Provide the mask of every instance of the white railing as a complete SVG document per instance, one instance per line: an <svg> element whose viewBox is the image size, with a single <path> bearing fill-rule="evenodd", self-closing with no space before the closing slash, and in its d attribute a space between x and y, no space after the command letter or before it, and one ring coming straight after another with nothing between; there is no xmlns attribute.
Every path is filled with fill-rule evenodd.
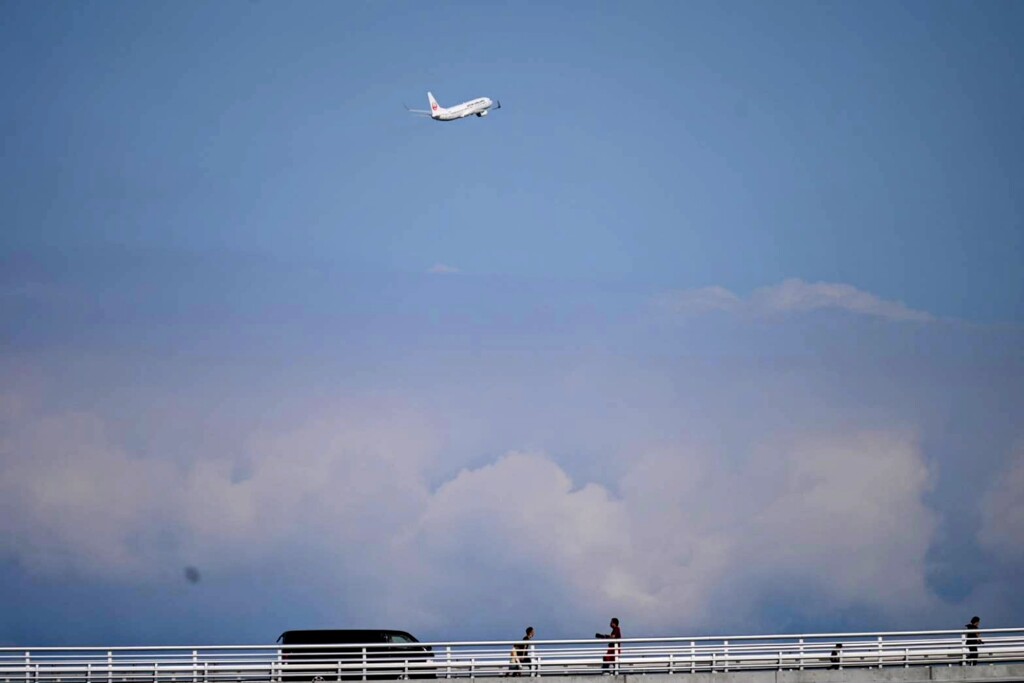
<svg viewBox="0 0 1024 683"><path fill-rule="evenodd" d="M620 640L561 640L531 641L531 648L518 671L512 668L511 652L516 641L457 642L392 645L183 646L100 648L0 648L0 683L126 683L157 681L164 683L226 683L232 681L264 681L268 683L409 678L451 678L514 675L537 676L595 673L681 673L800 669L909 667L927 665L962 665L974 663L970 643L963 630L941 631L711 637L675 638L628 638ZM1024 662L1024 629L980 630L976 664Z"/></svg>

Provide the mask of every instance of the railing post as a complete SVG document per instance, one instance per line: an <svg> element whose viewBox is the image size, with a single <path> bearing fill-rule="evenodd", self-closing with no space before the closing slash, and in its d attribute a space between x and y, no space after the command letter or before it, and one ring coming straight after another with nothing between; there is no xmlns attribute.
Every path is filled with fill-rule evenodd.
<svg viewBox="0 0 1024 683"><path fill-rule="evenodd" d="M447 645L445 649L446 651L446 678L451 678L451 646Z"/></svg>
<svg viewBox="0 0 1024 683"><path fill-rule="evenodd" d="M108 649L107 655L107 659L108 675L107 679L108 683L112 683L113 679L113 651Z"/></svg>
<svg viewBox="0 0 1024 683"><path fill-rule="evenodd" d="M25 655L25 681L29 681L31 677L31 652L26 650Z"/></svg>
<svg viewBox="0 0 1024 683"><path fill-rule="evenodd" d="M805 650L804 646L805 642L803 638L798 639L798 670L804 670L804 660Z"/></svg>
<svg viewBox="0 0 1024 683"><path fill-rule="evenodd" d="M690 646L691 674L696 672L695 645L695 641L691 641Z"/></svg>
<svg viewBox="0 0 1024 683"><path fill-rule="evenodd" d="M675 673L674 666L674 652L669 652L669 664L668 668L669 674Z"/></svg>
<svg viewBox="0 0 1024 683"><path fill-rule="evenodd" d="M192 679L193 683L198 683L198 651L194 649L192 652Z"/></svg>
<svg viewBox="0 0 1024 683"><path fill-rule="evenodd" d="M909 668L909 656L910 648L908 647L906 648L905 649L905 655L904 664L905 668Z"/></svg>
<svg viewBox="0 0 1024 683"><path fill-rule="evenodd" d="M879 635L877 639L878 645L878 668L883 668L883 637Z"/></svg>
<svg viewBox="0 0 1024 683"><path fill-rule="evenodd" d="M966 634L960 634L961 646L961 665L966 667Z"/></svg>
<svg viewBox="0 0 1024 683"><path fill-rule="evenodd" d="M361 651L362 657L362 680L367 680L367 650L364 646ZM341 660L339 660L339 670L338 672L339 676L338 680L341 680Z"/></svg>
<svg viewBox="0 0 1024 683"><path fill-rule="evenodd" d="M727 673L729 670L728 647L728 639L723 642L723 671Z"/></svg>

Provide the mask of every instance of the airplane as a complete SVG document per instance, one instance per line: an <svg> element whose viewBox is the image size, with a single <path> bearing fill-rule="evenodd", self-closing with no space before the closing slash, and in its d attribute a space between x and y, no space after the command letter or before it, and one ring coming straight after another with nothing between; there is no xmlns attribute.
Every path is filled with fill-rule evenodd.
<svg viewBox="0 0 1024 683"><path fill-rule="evenodd" d="M474 115L478 117L483 117L488 115L489 110L501 108L500 101L493 101L487 97L479 98L446 108L439 105L432 93L428 92L428 99L430 106L430 110L419 110L411 109L406 105L406 109L412 113L420 115L429 115L434 121L452 121Z"/></svg>

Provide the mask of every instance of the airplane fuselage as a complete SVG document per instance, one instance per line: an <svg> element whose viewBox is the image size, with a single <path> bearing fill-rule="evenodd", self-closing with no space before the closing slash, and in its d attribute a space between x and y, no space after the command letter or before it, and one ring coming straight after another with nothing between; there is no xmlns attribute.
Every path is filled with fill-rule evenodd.
<svg viewBox="0 0 1024 683"><path fill-rule="evenodd" d="M493 109L501 109L501 102L487 97L482 97L450 107L442 107L434 97L428 90L427 94L430 110L422 110L405 107L408 111L419 116L428 116L437 121L448 121L457 120L471 116L484 117Z"/></svg>
<svg viewBox="0 0 1024 683"><path fill-rule="evenodd" d="M487 115L489 110L494 106L494 102L489 98L483 97L456 105L451 107L444 108L439 106L432 105L431 118L440 121L449 121L463 118L474 115L481 117Z"/></svg>

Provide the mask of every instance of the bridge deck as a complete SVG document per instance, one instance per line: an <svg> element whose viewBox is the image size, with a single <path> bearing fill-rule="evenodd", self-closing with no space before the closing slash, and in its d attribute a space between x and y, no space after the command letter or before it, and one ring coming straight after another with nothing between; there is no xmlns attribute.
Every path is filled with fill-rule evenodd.
<svg viewBox="0 0 1024 683"><path fill-rule="evenodd" d="M970 642L963 631L901 632L677 638L633 638L619 640L564 640L530 641L529 659L516 671L510 656L516 641L439 642L409 645L288 645L286 654L280 646L181 646L102 648L0 648L0 683L227 683L232 682L297 683L417 678L475 678L520 675L531 677L571 678L606 673L615 677L656 676L670 680L684 674L690 683L709 677L718 683L782 683L846 681L888 681L904 683L923 681L1024 680L1024 629L980 630L981 644ZM969 666L975 646L978 666ZM293 655L309 650L300 660Z"/></svg>

